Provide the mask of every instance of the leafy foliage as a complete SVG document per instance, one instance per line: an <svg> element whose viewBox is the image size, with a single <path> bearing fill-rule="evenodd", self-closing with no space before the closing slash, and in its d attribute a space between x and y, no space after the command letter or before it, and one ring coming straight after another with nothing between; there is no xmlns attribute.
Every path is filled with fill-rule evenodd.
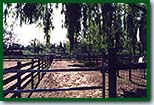
<svg viewBox="0 0 154 105"><path fill-rule="evenodd" d="M117 48L117 52L121 52L127 49L129 50L130 48L130 53L133 53L134 55L138 52L143 53L146 51L146 5L144 4L135 4L113 3L107 3L91 4L81 3L75 4L71 4L63 3L62 6L61 14L65 14L65 21L63 21L62 26L68 29L68 37L70 45L67 47L70 47L70 51L78 51L84 49L84 51L88 51L99 52L103 48L106 52L108 48L114 47ZM54 27L52 23L53 19L53 9L59 8L58 4L56 4L54 8L52 3L41 4L31 3L32 4L27 3L19 4L21 3L18 4L5 4L6 5L4 11L4 23L7 23L7 17L10 12L10 11L14 11L13 13L16 18L20 20L20 24L21 26L23 22L30 24L34 23L38 23L42 25L44 27L44 31L45 35L44 37L48 47L50 43L50 30L55 28ZM140 40L138 41L136 36L137 32L138 28L140 32L139 31ZM15 5L13 10L9 9L13 7L13 6L14 5Z"/></svg>

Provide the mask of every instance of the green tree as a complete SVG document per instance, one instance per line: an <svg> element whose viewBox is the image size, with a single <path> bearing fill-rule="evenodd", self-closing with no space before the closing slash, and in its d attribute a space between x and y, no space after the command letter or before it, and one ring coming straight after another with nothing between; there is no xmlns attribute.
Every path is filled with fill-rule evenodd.
<svg viewBox="0 0 154 105"><path fill-rule="evenodd" d="M130 48L130 54L132 51L135 56L136 52L136 48L140 49L140 52L144 52L146 49L146 5L144 4L135 4L113 3L105 3L89 4L83 3L73 4L63 3L61 13L65 15L65 20L62 24L62 27L64 27L68 29L68 37L70 45L70 51L71 51L75 50L77 46L79 49L79 45L82 45L79 39L83 40L82 44L83 43L86 43L89 48L87 46L88 49L96 50L94 51L99 51L99 49L103 48L107 49L113 47L117 48L117 51L121 52L123 49L127 49ZM41 4L31 3L19 3L12 5L14 4L4 4L6 5L4 11L4 23L7 23L7 17L11 10L15 17L15 18L20 20L20 25L24 22L30 24L40 22L44 28L44 31L45 35L46 45L49 46L50 42L50 30L55 28L54 27L52 23L53 19L53 8L54 8L52 3ZM140 31L140 43L137 42L137 40L136 35L138 27ZM58 4L55 4L56 8L58 8ZM93 48L95 44L95 49L93 49ZM139 16L140 20L137 19ZM14 7L14 9L10 9ZM86 41L88 42L84 42L84 40Z"/></svg>

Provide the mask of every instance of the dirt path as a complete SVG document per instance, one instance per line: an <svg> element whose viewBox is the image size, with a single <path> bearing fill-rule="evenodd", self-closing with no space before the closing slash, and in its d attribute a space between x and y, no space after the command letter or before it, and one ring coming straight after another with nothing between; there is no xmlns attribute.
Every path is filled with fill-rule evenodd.
<svg viewBox="0 0 154 105"><path fill-rule="evenodd" d="M37 88L40 89L65 88L82 87L101 86L102 86L102 74L98 71L84 71L80 72L63 72L47 73L41 81ZM139 97L143 97L146 96L146 86L147 82L146 79L143 78L144 71L142 70L131 70L132 77L131 77L133 82L136 82L134 83L128 80L129 74L128 70L123 70L125 71L120 71L119 76L121 77L117 77L117 93L118 97L124 97L124 90L129 92L125 92L126 95L125 96L129 97L133 97L132 94L138 90L140 90L142 91L137 93L141 96L137 96ZM65 98L63 97L72 98L76 97L79 98L90 98L88 97L97 98L101 98L102 96L102 90L100 89L94 89L96 90L92 90L72 91L67 91L51 92L47 92L33 93L31 97L34 98L44 97L45 98ZM76 61L63 59L64 60L60 60L54 61L53 62L50 68L51 69L56 69L75 68L79 68L85 65ZM108 97L108 73L106 73L105 76L105 96ZM12 67L16 65L16 62L3 62L3 68L7 68ZM2 87L5 89L6 89L13 84L17 82L16 80L15 80L4 86ZM11 76L15 75L14 73L11 73L3 75L3 80L10 77ZM30 94L28 93L22 93L22 97L26 97ZM30 88L25 88L28 89ZM131 95L130 93L131 91Z"/></svg>
<svg viewBox="0 0 154 105"><path fill-rule="evenodd" d="M95 86L101 86L102 82L101 78L103 77L99 71L88 71L86 72L62 72L50 73L46 73L46 74L38 86L38 88L46 88L44 89L51 88L59 88L74 87ZM76 91L72 91L54 92L47 92L33 93L31 97L50 97L76 97L80 98L93 97L101 97L102 93L101 89L97 89L95 90L88 90ZM53 69L68 68L74 68L76 67L70 65L74 65L83 65L83 64L69 60L63 60L61 61L54 61L50 69L55 68Z"/></svg>
<svg viewBox="0 0 154 105"><path fill-rule="evenodd" d="M82 63L77 62L79 61L70 60L64 59L66 60L53 61L53 62L50 68L53 69L51 68L56 69L61 69L70 68L74 66L72 65L85 65ZM77 66L76 67L77 69Z"/></svg>

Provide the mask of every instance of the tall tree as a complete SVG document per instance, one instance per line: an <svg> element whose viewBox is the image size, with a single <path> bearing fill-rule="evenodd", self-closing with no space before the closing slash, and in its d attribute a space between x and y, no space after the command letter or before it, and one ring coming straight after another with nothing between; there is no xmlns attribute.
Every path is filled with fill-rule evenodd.
<svg viewBox="0 0 154 105"><path fill-rule="evenodd" d="M128 45L132 45L130 47L134 55L136 53L135 49L137 48L137 40L136 35L138 27L140 31L140 37L141 45L143 52L146 48L146 37L145 39L146 33L146 5L142 4L135 4L113 3L107 3L89 4L83 3L73 4L63 3L61 13L65 15L65 20L62 26L68 29L68 37L70 44L70 50L73 51L76 46L79 42L78 39L81 38L85 38L89 35L87 38L93 37L91 38L97 37L97 40L101 39L104 41L99 41L100 45L98 46L106 46L108 48L114 47L118 49L121 52L123 48L128 48ZM11 11L15 11L14 13L15 18L20 20L20 25L24 22L30 24L34 23L38 23L38 22L42 24L44 28L45 38L47 45L49 45L50 41L50 30L55 28L54 27L52 23L53 19L53 4L51 3L42 4L30 3L19 3L15 4L4 4L6 5L4 11L4 23L6 23L7 17L10 12ZM88 31L92 31L92 30L97 33L97 29L99 32L97 35L89 33ZM94 44L98 41L93 41L93 39L92 38L90 44ZM142 18L139 20L137 20L137 16L138 17ZM58 4L56 4L56 8L58 8ZM14 8L13 7L15 8L11 10L10 8Z"/></svg>

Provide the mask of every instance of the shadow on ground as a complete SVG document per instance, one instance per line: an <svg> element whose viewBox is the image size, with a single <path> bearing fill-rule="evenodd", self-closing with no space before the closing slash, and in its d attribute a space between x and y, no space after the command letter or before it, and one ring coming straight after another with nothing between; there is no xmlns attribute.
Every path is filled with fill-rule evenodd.
<svg viewBox="0 0 154 105"><path fill-rule="evenodd" d="M86 67L86 65L80 64L73 64L68 66L72 67Z"/></svg>
<svg viewBox="0 0 154 105"><path fill-rule="evenodd" d="M123 89L123 97L126 98L145 98L146 96L146 89L137 89L136 91L130 90L132 91L127 91Z"/></svg>

